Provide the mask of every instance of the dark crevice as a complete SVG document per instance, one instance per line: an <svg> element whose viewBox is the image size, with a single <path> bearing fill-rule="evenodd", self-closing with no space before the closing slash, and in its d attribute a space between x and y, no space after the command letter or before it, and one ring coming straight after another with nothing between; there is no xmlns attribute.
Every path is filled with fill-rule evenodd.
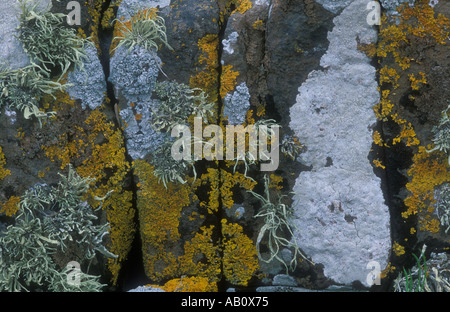
<svg viewBox="0 0 450 312"><path fill-rule="evenodd" d="M218 119L216 122L220 125L222 117L223 106L224 104L220 95L222 86L221 84L222 70L223 70L221 61L223 53L223 41L228 20L228 16L224 15L223 22L219 22L218 47L218 72L217 95ZM221 194L219 193L219 206L217 214L217 224L219 236L219 244L222 244L223 234L221 221L224 217L224 211ZM226 279L223 273L224 272L223 263L223 248L219 248L220 256L220 260L221 258L220 264L221 278L217 284L219 293L220 292L226 291L227 287ZM219 160L217 168L219 172L219 190L222 188L223 179L222 174L222 170L225 170L225 166L223 162Z"/></svg>

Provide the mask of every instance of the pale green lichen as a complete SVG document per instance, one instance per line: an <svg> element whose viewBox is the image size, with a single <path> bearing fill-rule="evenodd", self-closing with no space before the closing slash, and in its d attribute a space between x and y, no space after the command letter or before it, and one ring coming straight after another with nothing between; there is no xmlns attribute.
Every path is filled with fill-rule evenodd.
<svg viewBox="0 0 450 312"><path fill-rule="evenodd" d="M46 71L50 73L54 68L61 71L61 77L65 74L73 64L82 68L84 53L84 47L86 39L78 37L75 30L65 26L64 22L66 16L61 13L54 13L47 11L38 11L36 7L40 4L34 0L20 0L20 5L21 13L19 18L20 24L18 28L18 39L22 43L24 50L33 62L37 62Z"/></svg>
<svg viewBox="0 0 450 312"><path fill-rule="evenodd" d="M61 284L61 280L67 275L67 271L60 272L53 256L64 252L70 242L77 244L78 256L82 259L92 259L98 251L109 257L116 257L106 250L102 243L103 236L108 233L108 224L95 225L97 218L92 208L82 198L89 188L90 179L81 178L70 166L67 178L63 175L58 187L53 187L43 184L37 184L23 195L20 204L19 210L15 218L14 224L7 227L6 231L0 234L0 291L22 291L55 289L59 291L68 290L76 290L70 287L65 288ZM80 280L79 290L100 290L102 286L95 277L84 274L85 280Z"/></svg>
<svg viewBox="0 0 450 312"><path fill-rule="evenodd" d="M259 259L264 262L270 263L274 260L277 260L285 266L287 275L289 270L295 270L297 263L297 257L300 256L304 259L309 261L303 253L302 253L295 240L292 241L285 237L283 233L287 233L293 237L293 231L294 225L292 221L292 217L293 211L291 207L282 202L285 196L280 196L277 202L272 202L269 186L270 184L269 178L265 175L264 196L263 196L251 190L247 191L260 200L261 204L260 210L253 218L263 218L263 224L259 231L259 232L256 242L257 251ZM294 254L290 262L288 263L280 256L280 251L285 248L293 248ZM260 246L266 236L267 236L266 244L269 250L270 254L269 258L265 259L261 253Z"/></svg>

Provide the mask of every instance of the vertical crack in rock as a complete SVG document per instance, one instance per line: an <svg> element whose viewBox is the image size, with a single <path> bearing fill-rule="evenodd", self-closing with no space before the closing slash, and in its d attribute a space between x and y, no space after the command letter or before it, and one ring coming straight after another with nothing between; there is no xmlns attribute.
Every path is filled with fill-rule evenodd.
<svg viewBox="0 0 450 312"><path fill-rule="evenodd" d="M122 290L130 289L149 282L145 274L142 255L138 213L137 212L137 187L133 173L131 170L128 174L129 183L132 194L132 206L135 211L134 221L136 228L135 235L127 258L122 265L118 280L118 288ZM99 23L98 28L99 52L100 63L102 67L106 84L106 95L109 100L110 108L115 116L114 120L121 131L120 119L116 117L118 113L118 100L115 93L114 84L110 79L111 69L111 63L110 50L113 39L113 28L105 29ZM127 141L127 136L123 133L125 153L127 161L131 163L133 159L129 152ZM112 0L108 0L103 3L100 20L111 5ZM114 8L116 13L117 8Z"/></svg>
<svg viewBox="0 0 450 312"><path fill-rule="evenodd" d="M335 282L347 284L358 281L369 287L366 281L368 271L365 266L371 261L378 261L382 270L387 264L391 244L390 235L390 217L381 188L380 178L375 175L371 164L368 159L373 140L371 136L377 121L372 108L379 100L379 94L377 90L376 71L365 54L358 50L358 41L365 44L375 42L377 37L376 30L367 24L366 20L368 0L355 0L343 9L341 14L334 18L334 29L327 35L330 43L326 53L321 59L322 70L311 72L300 88L296 104L290 109L291 121L290 126L303 144L307 147L307 151L302 155L305 162L312 167L311 171L300 173L294 187L294 196L295 222L298 229L295 234L298 244L313 261L324 265L324 274ZM338 194L345 194L345 210L349 215L344 217L331 213L328 206L331 201L342 200ZM325 227L318 222L318 217L325 223ZM356 221L365 227L356 227Z"/></svg>

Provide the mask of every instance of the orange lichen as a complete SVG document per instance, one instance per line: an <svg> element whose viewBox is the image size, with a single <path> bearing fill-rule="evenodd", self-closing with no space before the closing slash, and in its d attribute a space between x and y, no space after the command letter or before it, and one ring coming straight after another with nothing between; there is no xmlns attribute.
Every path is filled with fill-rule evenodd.
<svg viewBox="0 0 450 312"><path fill-rule="evenodd" d="M218 61L219 43L219 39L218 35L207 35L198 41L198 46L201 54L198 60L198 65L203 67L195 76L191 77L190 82L190 88L199 88L203 90L211 101L217 101L217 97L218 95L217 91L219 82L219 73L218 69L219 65Z"/></svg>
<svg viewBox="0 0 450 312"><path fill-rule="evenodd" d="M20 197L15 196L11 196L6 202L1 205L0 210L0 214L3 214L3 212L6 216L11 217L15 215L19 209Z"/></svg>
<svg viewBox="0 0 450 312"><path fill-rule="evenodd" d="M272 173L270 176L269 188L279 190L281 190L283 187L282 182L283 184L283 177L281 176L276 175Z"/></svg>
<svg viewBox="0 0 450 312"><path fill-rule="evenodd" d="M228 224L226 219L222 219L223 253L223 273L227 281L235 285L247 286L248 282L252 277L259 267L256 247L253 243L251 239L246 236L243 232L243 228L237 224Z"/></svg>
<svg viewBox="0 0 450 312"><path fill-rule="evenodd" d="M373 162L374 165L379 168L384 169L386 168L382 163L380 160L376 159L374 159Z"/></svg>
<svg viewBox="0 0 450 312"><path fill-rule="evenodd" d="M217 282L210 282L207 278L199 276L194 277L184 277L173 279L169 281L162 287L161 287L164 291L169 292L218 292Z"/></svg>
<svg viewBox="0 0 450 312"><path fill-rule="evenodd" d="M405 254L405 247L402 246L396 242L395 241L392 248L394 252L397 256L401 256L401 255Z"/></svg>
<svg viewBox="0 0 450 312"><path fill-rule="evenodd" d="M418 79L414 74L410 74L409 77L409 79L411 83L411 86L413 90L419 90L421 84L426 84L427 82L426 76L425 73L421 72L419 72L420 77Z"/></svg>
<svg viewBox="0 0 450 312"><path fill-rule="evenodd" d="M2 147L0 145L0 180L2 180L6 178L7 176L11 175L11 173L9 169L5 169L4 167L6 164L6 159L4 154L3 153Z"/></svg>
<svg viewBox="0 0 450 312"><path fill-rule="evenodd" d="M178 229L181 210L186 206L190 204L191 196L191 190L187 184L167 183L167 187L158 182L158 178L153 173L154 168L144 160L137 160L133 162L134 173L139 180L137 198L137 204L143 248L144 265L147 276L156 281L175 275L178 270L178 264L175 256L165 249L166 245L180 240L180 235ZM155 269L156 265L162 269Z"/></svg>
<svg viewBox="0 0 450 312"><path fill-rule="evenodd" d="M231 65L224 65L222 69L221 82L220 95L222 99L226 96L225 95L231 92L235 89L236 83L237 85L236 79L239 75L239 72L233 70L233 66Z"/></svg>
<svg viewBox="0 0 450 312"><path fill-rule="evenodd" d="M438 152L432 153L428 153L425 147L420 146L418 151L413 158L413 164L407 174L411 177L411 181L405 186L409 192L409 196L404 201L408 209L402 213L402 217L406 218L412 215L421 214L419 221L419 229L429 231L435 233L439 230L438 221L433 214L435 201L434 194L435 187L444 183L450 182L450 172L447 157Z"/></svg>

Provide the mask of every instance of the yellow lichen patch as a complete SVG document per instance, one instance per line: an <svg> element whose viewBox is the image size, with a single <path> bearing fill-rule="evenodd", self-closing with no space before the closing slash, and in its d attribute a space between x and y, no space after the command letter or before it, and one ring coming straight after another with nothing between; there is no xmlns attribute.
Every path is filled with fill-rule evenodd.
<svg viewBox="0 0 450 312"><path fill-rule="evenodd" d="M382 138L380 133L378 131L374 131L373 136L373 140L375 144L379 146L383 146L385 145Z"/></svg>
<svg viewBox="0 0 450 312"><path fill-rule="evenodd" d="M6 159L4 154L3 153L2 147L0 145L0 180L2 180L6 178L7 176L11 175L11 173L9 169L5 169L4 167L6 164Z"/></svg>
<svg viewBox="0 0 450 312"><path fill-rule="evenodd" d="M166 249L167 245L180 240L180 233L178 232L179 220L181 216L181 210L186 206L190 204L191 198L191 188L186 184L167 183L167 189L163 184L158 182L158 178L153 173L154 168L144 160L136 160L133 164L134 173L139 178L137 200L143 249L144 265L147 276L154 280L158 281L165 278L172 277L178 272L178 264L174 255L170 254Z"/></svg>
<svg viewBox="0 0 450 312"><path fill-rule="evenodd" d="M20 197L15 196L11 196L7 201L0 206L0 214L4 214L9 217L14 216L17 212L19 208L20 198Z"/></svg>
<svg viewBox="0 0 450 312"><path fill-rule="evenodd" d="M420 146L418 151L413 158L413 164L407 174L411 177L411 181L405 186L409 192L409 196L404 201L408 209L401 214L405 218L414 215L421 214L418 221L420 230L436 233L439 229L438 222L439 222L433 214L435 201L434 194L435 187L444 183L450 182L450 174L448 162L446 156L438 152L428 153L424 147Z"/></svg>
<svg viewBox="0 0 450 312"><path fill-rule="evenodd" d="M202 277L197 276L195 277L184 277L170 280L162 287L161 287L164 291L169 292L218 292L217 282L209 282L208 278Z"/></svg>
<svg viewBox="0 0 450 312"><path fill-rule="evenodd" d="M222 69L221 82L220 95L222 99L226 96L225 95L233 91L234 90L237 83L236 80L239 75L239 72L233 70L233 66L231 65L224 65Z"/></svg>
<svg viewBox="0 0 450 312"><path fill-rule="evenodd" d="M281 176L276 175L272 173L270 176L269 188L279 190L281 190L283 187L282 182L283 184L283 177Z"/></svg>
<svg viewBox="0 0 450 312"><path fill-rule="evenodd" d="M134 211L132 207L132 193L124 188L125 179L130 169L130 165L126 159L125 149L121 130L116 130L113 123L107 120L106 115L98 109L92 111L84 122L75 125L65 132L60 133L57 139L42 146L48 158L53 161L60 163L61 170L65 168L70 164L76 164L75 169L81 177L89 177L93 179L91 187L85 196L90 205L96 208L101 204L110 225L110 237L111 243L108 250L119 257L115 259L108 259L108 267L111 271L113 285L117 282L120 266L126 258L131 247L135 229L134 220ZM109 194L102 202L96 199L102 198Z"/></svg>
<svg viewBox="0 0 450 312"><path fill-rule="evenodd" d="M253 23L252 27L256 30L262 30L263 28L264 23L263 20L257 20Z"/></svg>
<svg viewBox="0 0 450 312"><path fill-rule="evenodd" d="M220 193L222 204L224 208L230 208L234 205L233 194L233 188L237 185L246 190L253 190L257 183L252 179L237 171L233 173L228 172L225 170L221 169L220 173L221 183L220 189Z"/></svg>
<svg viewBox="0 0 450 312"><path fill-rule="evenodd" d="M390 92L390 90L383 90L381 94L381 101L377 104L374 107L374 111L377 118L383 121L387 121L391 113L394 106L391 102L389 98Z"/></svg>
<svg viewBox="0 0 450 312"><path fill-rule="evenodd" d="M401 255L405 254L405 248L396 242L395 241L392 248L394 252L397 256L401 256Z"/></svg>
<svg viewBox="0 0 450 312"><path fill-rule="evenodd" d="M253 243L251 239L246 236L243 232L243 228L237 224L228 224L226 219L222 219L223 251L223 273L227 281L235 285L247 286L249 281L252 277L259 267L256 247Z"/></svg>
<svg viewBox="0 0 450 312"><path fill-rule="evenodd" d="M373 162L374 165L379 168L384 169L386 168L382 163L380 160L376 159L374 159Z"/></svg>
<svg viewBox="0 0 450 312"><path fill-rule="evenodd" d="M220 204L219 199L220 195L219 190L220 179L219 170L212 168L207 168L207 173L202 174L201 178L196 180L193 186L195 190L202 185L209 185L208 197L208 201L201 201L199 205L208 209L208 213L213 213L218 212Z"/></svg>
<svg viewBox="0 0 450 312"><path fill-rule="evenodd" d="M394 89L398 87L398 80L400 76L394 68L389 68L385 65L384 67L380 69L380 76L379 81L380 85L382 85L388 83L392 84L392 85Z"/></svg>
<svg viewBox="0 0 450 312"><path fill-rule="evenodd" d="M426 84L427 82L426 76L425 73L421 72L419 72L419 76L421 77L417 77L413 74L410 74L409 77L410 83L411 81L411 86L413 90L419 90L421 84Z"/></svg>
<svg viewBox="0 0 450 312"><path fill-rule="evenodd" d="M180 268L180 272L184 274L208 278L209 281L214 282L218 282L222 273L221 269L222 261L220 254L220 247L213 240L213 231L215 227L212 225L208 227L202 227L198 233L189 241L185 243L184 248L185 254L179 258Z"/></svg>
<svg viewBox="0 0 450 312"><path fill-rule="evenodd" d="M218 35L214 35L207 35L198 41L198 46L201 54L198 60L198 65L203 67L196 75L190 78L190 88L199 88L205 92L210 100L216 102L218 98L218 93L217 91L219 83L218 61L219 41Z"/></svg>

